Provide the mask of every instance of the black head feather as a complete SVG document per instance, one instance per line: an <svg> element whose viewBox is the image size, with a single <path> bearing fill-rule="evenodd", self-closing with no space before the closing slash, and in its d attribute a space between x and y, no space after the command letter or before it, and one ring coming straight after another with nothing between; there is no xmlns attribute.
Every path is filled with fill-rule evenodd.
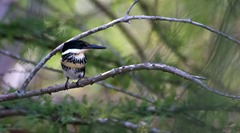
<svg viewBox="0 0 240 133"><path fill-rule="evenodd" d="M90 44L84 41L80 40L74 40L64 43L64 45L62 51L63 52L67 51L69 49L105 49L107 48L103 46L93 45L95 44Z"/></svg>
<svg viewBox="0 0 240 133"><path fill-rule="evenodd" d="M62 49L62 52L64 52L69 49L82 49L88 46L89 44L87 42L80 40L74 40L64 43L64 45Z"/></svg>

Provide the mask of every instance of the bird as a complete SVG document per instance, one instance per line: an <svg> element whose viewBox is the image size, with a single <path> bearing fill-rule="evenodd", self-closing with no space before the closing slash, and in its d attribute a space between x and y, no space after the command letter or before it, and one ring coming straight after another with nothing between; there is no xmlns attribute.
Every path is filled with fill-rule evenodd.
<svg viewBox="0 0 240 133"><path fill-rule="evenodd" d="M78 79L77 84L78 87L80 82L80 81L85 75L85 69L87 62L87 58L85 54L85 52L86 52L91 49L106 49L106 47L93 44L90 44L82 40L73 40L71 41L65 42L63 45L61 59L60 58L61 65L63 72L67 79L65 83L65 88L68 89L68 85L69 79Z"/></svg>

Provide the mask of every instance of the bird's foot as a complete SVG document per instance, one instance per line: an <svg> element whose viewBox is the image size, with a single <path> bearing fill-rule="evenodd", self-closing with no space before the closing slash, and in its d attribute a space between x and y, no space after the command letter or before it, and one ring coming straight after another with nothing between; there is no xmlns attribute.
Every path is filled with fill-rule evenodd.
<svg viewBox="0 0 240 133"><path fill-rule="evenodd" d="M77 87L82 87L81 84L81 79L77 79L79 80L76 82Z"/></svg>
<svg viewBox="0 0 240 133"><path fill-rule="evenodd" d="M65 83L65 89L68 89L69 88L69 84L67 83Z"/></svg>
<svg viewBox="0 0 240 133"><path fill-rule="evenodd" d="M68 85L69 78L67 76L67 81L65 83L65 89L68 89L69 87L69 83Z"/></svg>

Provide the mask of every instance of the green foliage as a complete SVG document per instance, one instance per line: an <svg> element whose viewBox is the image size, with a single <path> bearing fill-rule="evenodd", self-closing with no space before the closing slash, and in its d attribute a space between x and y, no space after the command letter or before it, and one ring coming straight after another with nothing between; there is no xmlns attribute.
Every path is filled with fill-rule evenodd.
<svg viewBox="0 0 240 133"><path fill-rule="evenodd" d="M74 123L79 123L78 127L81 131L92 132L98 131L101 132L111 131L118 132L126 131L126 128L122 128L121 123L114 123L114 124L110 122L106 124L102 125L96 121L99 118L103 118L107 117L112 118L116 118L120 120L126 118L125 120L135 119L136 122L143 116L147 116L151 114L145 111L149 103L145 102L138 106L135 100L126 99L122 101L121 107L113 103L112 104L104 102L96 101L92 103L89 103L85 95L81 101L82 102L77 101L73 96L66 95L63 100L58 103L53 103L50 96L45 96L32 100L28 99L24 99L16 101L1 102L1 108L7 110L24 111L24 114L19 113L18 116L13 119L5 118L0 120L2 123L4 120L4 124L1 124L1 131L7 130L10 127L7 125L11 125L11 128L27 128L29 131L34 132L41 130L41 132L61 132L59 131L67 132L67 125ZM112 126L116 126L116 129L111 128ZM92 127L97 127L95 128L99 130L92 129ZM29 125L33 128L28 129ZM135 117L135 115L139 115L139 117ZM129 112L133 112L130 115Z"/></svg>

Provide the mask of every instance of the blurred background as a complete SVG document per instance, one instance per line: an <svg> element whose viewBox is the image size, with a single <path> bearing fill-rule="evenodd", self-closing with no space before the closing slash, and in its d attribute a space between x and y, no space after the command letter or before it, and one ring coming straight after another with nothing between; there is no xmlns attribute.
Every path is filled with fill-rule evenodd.
<svg viewBox="0 0 240 133"><path fill-rule="evenodd" d="M199 133L214 133L224 132L231 133L240 131L240 105L238 100L231 99L214 94L192 83L174 75L158 71L143 70L124 74L107 79L101 84L95 84L79 88L31 98L4 102L0 102L0 132L22 133L29 132L92 132L96 133L115 132L145 132L156 127L160 132ZM206 77L205 83L218 90L229 94L240 95L240 45L202 28L189 24L163 21L145 20L134 20L129 23L122 23L81 39L91 43L106 46L106 50L87 52L88 63L85 76L90 77L120 66L146 62L162 63L176 67L191 74ZM125 15L133 0L61 0L57 1L49 0L0 0L0 90L1 94L12 92L21 86L28 74L41 59L61 43L83 32L107 23ZM199 1L181 0L140 0L131 11L130 15L152 15L177 18L188 18L218 30L240 40L240 0L203 0ZM66 79L62 73L59 61L61 56L60 51L46 63L45 68L41 69L30 83L28 90L38 89L57 84L64 84ZM139 127L132 129L120 125L125 121L137 124L142 123ZM115 88L132 93L142 98L131 97L127 94L112 90ZM101 123L98 118L107 118L117 120L118 122Z"/></svg>

